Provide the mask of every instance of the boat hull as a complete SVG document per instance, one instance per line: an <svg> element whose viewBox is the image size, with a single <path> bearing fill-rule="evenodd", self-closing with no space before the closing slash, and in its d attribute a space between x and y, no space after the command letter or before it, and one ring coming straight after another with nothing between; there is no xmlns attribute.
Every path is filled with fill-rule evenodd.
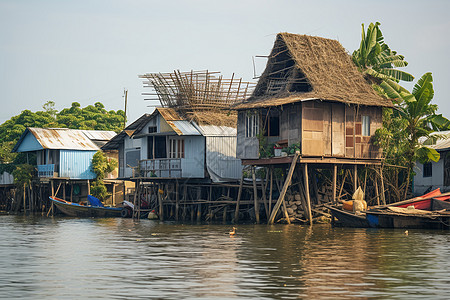
<svg viewBox="0 0 450 300"><path fill-rule="evenodd" d="M55 198L49 197L52 202L63 214L74 217L121 217L121 208L103 207L85 206L70 202L66 202L66 201Z"/></svg>
<svg viewBox="0 0 450 300"><path fill-rule="evenodd" d="M357 215L351 212L342 209L332 205L325 205L325 207L329 209L332 216L338 220L338 221L333 224L334 226L341 227L345 227L364 228L369 227L369 224L365 216L366 215Z"/></svg>
<svg viewBox="0 0 450 300"><path fill-rule="evenodd" d="M411 215L407 215L397 214L386 212L366 212L366 217L370 227L381 228L392 228L415 229L450 229L450 215L445 215L439 214L427 216Z"/></svg>

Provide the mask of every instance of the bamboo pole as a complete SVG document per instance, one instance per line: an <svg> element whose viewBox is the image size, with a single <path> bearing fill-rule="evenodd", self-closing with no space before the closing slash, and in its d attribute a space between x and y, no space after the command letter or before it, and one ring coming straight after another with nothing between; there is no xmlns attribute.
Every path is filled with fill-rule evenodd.
<svg viewBox="0 0 450 300"><path fill-rule="evenodd" d="M299 156L298 150L295 154L293 159L287 176L281 192L279 197L272 212L268 221L269 226L270 225L274 223L275 216L284 200L285 195L289 186L290 185L294 170ZM289 217L288 220L289 222Z"/></svg>
<svg viewBox="0 0 450 300"><path fill-rule="evenodd" d="M380 181L381 185L381 199L383 203L383 205L386 205L385 194L384 184L382 168L380 166L380 177L381 183Z"/></svg>
<svg viewBox="0 0 450 300"><path fill-rule="evenodd" d="M354 168L354 176L353 181L354 191L355 193L358 187L357 184L357 166L355 163Z"/></svg>

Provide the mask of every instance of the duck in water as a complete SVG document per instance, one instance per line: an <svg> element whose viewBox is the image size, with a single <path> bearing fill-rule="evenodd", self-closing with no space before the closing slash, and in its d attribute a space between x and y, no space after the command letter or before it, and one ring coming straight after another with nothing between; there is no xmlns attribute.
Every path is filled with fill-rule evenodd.
<svg viewBox="0 0 450 300"><path fill-rule="evenodd" d="M236 233L236 229L238 228L234 227L233 228L229 233L230 236L234 236Z"/></svg>

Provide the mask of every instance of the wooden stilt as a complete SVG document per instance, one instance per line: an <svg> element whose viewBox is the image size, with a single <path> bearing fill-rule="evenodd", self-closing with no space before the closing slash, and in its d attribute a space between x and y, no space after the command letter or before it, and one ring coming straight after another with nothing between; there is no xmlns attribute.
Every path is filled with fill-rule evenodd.
<svg viewBox="0 0 450 300"><path fill-rule="evenodd" d="M287 190L289 186L290 185L294 170L298 160L299 154L299 152L296 152L294 156L287 176L281 192L277 201L275 205L268 221L269 226L270 225L274 223L274 221L275 217L281 205L284 201L284 197L285 197ZM288 220L289 222L289 218L287 218Z"/></svg>
<svg viewBox="0 0 450 300"><path fill-rule="evenodd" d="M264 183L261 179L262 198L264 205L266 216L267 220L268 219L270 215L269 214L268 206L266 196L266 187L265 182ZM265 181L267 181L267 178L268 176L266 176L266 180ZM266 174L268 175L268 173Z"/></svg>
<svg viewBox="0 0 450 300"><path fill-rule="evenodd" d="M253 165L251 169L252 175L253 188L254 196L254 205L256 222L258 225L260 221L259 210L259 205L257 192L256 179L255 170Z"/></svg>
<svg viewBox="0 0 450 300"><path fill-rule="evenodd" d="M355 163L354 168L354 174L353 183L354 191L355 193L358 187L357 180L358 177L357 176L357 166Z"/></svg>
<svg viewBox="0 0 450 300"><path fill-rule="evenodd" d="M23 211L25 215L26 212L26 185L24 182L23 187Z"/></svg>
<svg viewBox="0 0 450 300"><path fill-rule="evenodd" d="M244 177L244 170L242 170L241 180L240 181L237 198L236 203L235 214L234 219L234 223L238 223L239 219L239 210L240 202L242 194L243 185Z"/></svg>
<svg viewBox="0 0 450 300"><path fill-rule="evenodd" d="M70 186L71 190L70 191L70 202L73 202L73 183L71 180Z"/></svg>
<svg viewBox="0 0 450 300"><path fill-rule="evenodd" d="M336 197L336 193L337 175L337 166L335 163L333 166L333 175L332 192L332 200L333 204L337 204Z"/></svg>
<svg viewBox="0 0 450 300"><path fill-rule="evenodd" d="M164 191L163 186L160 184L158 184L158 189L157 194L158 194L159 212L159 218L162 222L164 219L164 215L163 198L163 194L162 194Z"/></svg>
<svg viewBox="0 0 450 300"><path fill-rule="evenodd" d="M308 211L308 219L311 226L312 224L312 220L311 205L309 189L308 172L308 165L309 164L305 163L304 168L304 181L305 187L306 199Z"/></svg>
<svg viewBox="0 0 450 300"><path fill-rule="evenodd" d="M273 186L273 166L271 166L270 169L270 178L269 195L269 216L271 215L272 209L272 202Z"/></svg>
<svg viewBox="0 0 450 300"><path fill-rule="evenodd" d="M379 207L380 203L380 198L378 186L378 177L376 174L374 181L375 185L375 189L377 204Z"/></svg>
<svg viewBox="0 0 450 300"><path fill-rule="evenodd" d="M112 188L112 206L115 207L116 205L115 197L116 191L116 185L115 183L111 184L113 185Z"/></svg>
<svg viewBox="0 0 450 300"><path fill-rule="evenodd" d="M175 207L175 220L178 221L179 221L179 185L178 181L176 181L175 186L175 198L176 202Z"/></svg>
<svg viewBox="0 0 450 300"><path fill-rule="evenodd" d="M90 180L87 180L87 192L88 190L87 194L90 195Z"/></svg>
<svg viewBox="0 0 450 300"><path fill-rule="evenodd" d="M197 209L197 222L200 222L201 221L202 211L202 205L200 204L198 204ZM200 200L201 198L201 187L197 187L197 195L196 200Z"/></svg>
<svg viewBox="0 0 450 300"><path fill-rule="evenodd" d="M381 183L380 181L381 185L381 198L383 205L386 205L385 192L384 185L383 174L382 167L380 167L380 177Z"/></svg>

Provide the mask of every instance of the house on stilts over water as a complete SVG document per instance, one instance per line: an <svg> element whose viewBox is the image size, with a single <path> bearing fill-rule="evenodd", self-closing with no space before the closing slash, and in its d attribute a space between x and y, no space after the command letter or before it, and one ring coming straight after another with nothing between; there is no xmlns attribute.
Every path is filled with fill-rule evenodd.
<svg viewBox="0 0 450 300"><path fill-rule="evenodd" d="M380 97L357 69L350 56L338 41L317 37L286 33L279 33L276 38L273 48L269 56L265 71L261 75L251 97L233 107L238 111L237 140L237 155L245 165L256 167L264 167L267 181L272 195L272 182L276 177L274 170L280 171L278 184L277 199L272 200L270 195L265 213L270 224L274 222L281 204L287 223L297 218L312 221L313 214L323 202L337 202L346 189L351 194L360 185L368 192L369 182L373 183L371 193L383 199L384 192L382 179L379 168L382 162L382 150L373 143L374 132L382 126L382 107L393 107L391 101ZM259 215L258 201L255 201L255 213ZM358 170L365 170L358 176Z"/></svg>
<svg viewBox="0 0 450 300"><path fill-rule="evenodd" d="M226 219L231 210L226 211L237 191L237 182L241 178L242 168L241 160L236 157L236 135L237 113L230 110L231 105L244 101L251 93L255 85L235 78L225 79L216 72L200 71L183 72L175 71L171 73L151 73L139 76L144 80L145 87L153 88L153 92L144 94L153 96L153 100L158 100L162 107L156 107L153 113L144 115L128 126L123 131L101 148L105 150L119 150L119 177L133 180L136 184L134 202L135 206L134 217L139 217L149 211L154 210L158 213L160 219L191 220L211 220L220 210L221 218Z"/></svg>

